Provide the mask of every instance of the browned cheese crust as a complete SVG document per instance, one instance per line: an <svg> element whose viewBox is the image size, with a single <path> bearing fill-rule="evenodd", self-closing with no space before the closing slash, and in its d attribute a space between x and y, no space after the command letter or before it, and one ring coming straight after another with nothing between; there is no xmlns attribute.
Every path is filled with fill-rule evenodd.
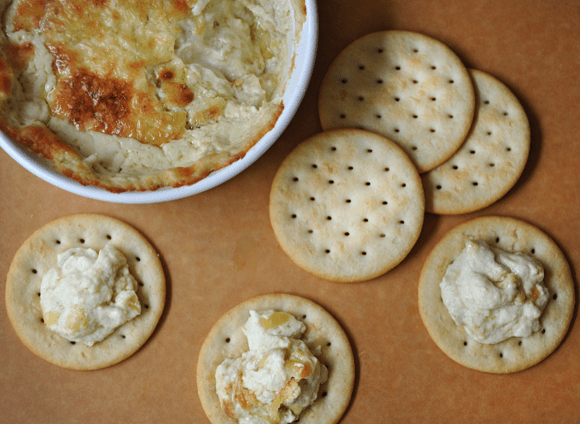
<svg viewBox="0 0 580 424"><path fill-rule="evenodd" d="M160 0L145 2L130 0L123 2L104 1L82 2L71 0L20 0L17 6L9 15L13 30L44 35L43 47L52 58L52 71L56 78L53 89L46 97L51 119L60 123L47 122L47 118L39 118L32 121L0 115L0 130L50 164L62 174L84 185L91 185L115 192L155 190L162 187L178 187L192 184L244 157L255 144L274 127L284 108L280 93L256 107L237 129L235 125L216 136L219 141L207 141L211 146L201 148L197 145L200 139L208 140L216 132L210 129L193 137L186 132L205 126L212 128L226 115L226 102L219 93L199 100L199 94L192 91L192 77L186 75L183 63L176 65L172 61L174 39L181 32L180 22L190 18L196 2ZM22 91L17 85L18 76L34 59L38 46L28 41L18 44L3 37L0 41L0 102L7 102ZM80 138L72 143L69 134L62 138L63 127L64 123L82 134L102 134L112 138L96 149L110 155L111 144L120 143L119 152L133 151L131 158L125 159L127 166L110 164L111 160L120 161L120 153L108 158L98 157L96 165ZM303 0L289 0L295 16L295 25L300 28L305 20L305 5ZM125 147L126 140L135 140L143 145L143 153L135 153L135 147ZM106 46L113 28L118 32L119 46ZM183 143L169 154L165 149L167 143L184 141L191 144ZM205 29L202 19L197 18L199 36ZM266 59L269 53L263 53L262 41L254 41ZM236 90L237 78L226 91L230 93ZM278 86L284 86L285 80L281 79ZM161 27L164 33L154 33ZM178 149L189 149L187 154ZM290 67L294 58L288 58ZM96 139L96 145L104 143Z"/></svg>

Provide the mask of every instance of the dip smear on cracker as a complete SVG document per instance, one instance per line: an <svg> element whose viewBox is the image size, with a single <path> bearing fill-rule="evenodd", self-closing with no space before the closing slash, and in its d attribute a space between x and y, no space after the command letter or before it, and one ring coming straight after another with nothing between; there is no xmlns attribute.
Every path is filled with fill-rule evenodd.
<svg viewBox="0 0 580 424"><path fill-rule="evenodd" d="M540 317L549 299L549 292L544 283L544 271L541 263L528 254L520 252L511 253L489 245L483 240L466 240L466 247L448 268L440 284L443 302L456 324L464 327L469 336L480 343L489 344L497 343L513 337L528 337L541 329Z"/></svg>
<svg viewBox="0 0 580 424"><path fill-rule="evenodd" d="M302 411L310 406L317 399L319 386L327 380L328 369L320 363L301 338L307 326L288 313L270 310L258 312L251 310L247 321L242 329L248 340L249 350L237 358L227 358L216 369L216 390L224 411L228 416L241 422L290 423L298 420Z"/></svg>
<svg viewBox="0 0 580 424"><path fill-rule="evenodd" d="M136 292L138 284L129 269L126 257L111 244L107 244L98 252L92 249L72 248L58 255L56 265L44 274L40 289L40 302L43 313L43 321L46 326L70 341L84 343L89 347L101 341L122 325L139 315L142 310Z"/></svg>
<svg viewBox="0 0 580 424"><path fill-rule="evenodd" d="M0 128L8 135L48 161L60 172L86 185L94 185L116 192L192 184L210 173L244 156L248 149L273 127L283 108L282 97L291 69L291 46L298 42L306 10L299 0L278 1L182 0L159 0L144 2L138 0L86 2L77 0L4 0L0 5L4 18L0 41L0 101L2 105Z"/></svg>

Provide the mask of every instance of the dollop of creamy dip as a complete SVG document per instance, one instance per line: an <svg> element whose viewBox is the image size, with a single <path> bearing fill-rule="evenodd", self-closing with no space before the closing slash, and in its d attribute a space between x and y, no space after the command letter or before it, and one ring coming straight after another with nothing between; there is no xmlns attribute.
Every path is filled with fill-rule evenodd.
<svg viewBox="0 0 580 424"><path fill-rule="evenodd" d="M227 359L216 369L216 390L222 406L227 415L243 424L253 424L290 423L297 420L303 410L313 404L317 397L318 387L327 380L328 370L311 352L307 346L300 338L306 329L305 325L290 314L271 310L262 312L250 311L250 317L242 329L248 340L249 350L236 359Z"/></svg>
<svg viewBox="0 0 580 424"><path fill-rule="evenodd" d="M103 340L117 328L140 314L141 308L136 292L137 282L130 272L125 255L108 243L98 254L94 249L80 248L72 248L58 255L56 266L48 271L43 277L40 290L40 301L45 326L72 342L80 342L90 346Z"/></svg>
<svg viewBox="0 0 580 424"><path fill-rule="evenodd" d="M541 328L539 319L549 299L549 291L544 282L544 266L531 256L521 252L511 253L489 245L482 240L467 240L465 248L448 268L440 286L443 301L455 323L464 327L469 336L482 344L495 344L512 337L527 337Z"/></svg>

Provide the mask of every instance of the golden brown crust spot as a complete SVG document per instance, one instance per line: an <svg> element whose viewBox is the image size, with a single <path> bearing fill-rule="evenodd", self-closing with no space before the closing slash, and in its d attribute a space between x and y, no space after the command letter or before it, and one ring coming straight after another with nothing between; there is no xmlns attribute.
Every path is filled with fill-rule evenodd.
<svg viewBox="0 0 580 424"><path fill-rule="evenodd" d="M132 131L125 122L130 112L130 103L133 93L127 82L113 78L102 78L92 73L84 71L75 72L71 77L60 80L57 89L58 94L52 108L53 113L58 116L64 117L76 126L79 130L84 131L92 130L116 135L125 136Z"/></svg>
<svg viewBox="0 0 580 424"><path fill-rule="evenodd" d="M12 69L18 71L23 69L32 57L34 53L34 44L27 42L20 44L10 44L6 45L3 49L7 59Z"/></svg>
<svg viewBox="0 0 580 424"><path fill-rule="evenodd" d="M217 120L221 114L222 110L222 105L214 105L202 111L197 112L192 118L191 121L194 126L200 126L207 123L217 121Z"/></svg>
<svg viewBox="0 0 580 424"><path fill-rule="evenodd" d="M171 70L166 69L161 72L160 71L159 78L160 80L169 81L173 79L175 75L174 74Z"/></svg>
<svg viewBox="0 0 580 424"><path fill-rule="evenodd" d="M180 137L185 129L185 113L166 111L163 104L154 96L153 87L145 86L145 92L136 88L139 78L137 71L143 63L133 63L131 68L135 78L124 80L109 75L103 76L76 67L77 57L75 52L60 45L48 45L48 48L55 58L54 63L55 73L60 76L55 92L52 110L54 114L66 119L82 131L95 131L123 137L131 137L148 144L159 145ZM180 106L184 106L193 100L193 93L184 85L178 85L178 89L170 98Z"/></svg>
<svg viewBox="0 0 580 424"><path fill-rule="evenodd" d="M40 23L45 13L45 9L50 0L21 0L19 3L15 13L14 22L15 31L23 30L30 31L34 29L38 29L40 27Z"/></svg>
<svg viewBox="0 0 580 424"><path fill-rule="evenodd" d="M166 104L171 106L184 107L190 103L194 100L194 94L189 88L186 84L181 84L169 82L163 83L163 88L167 96L166 100Z"/></svg>
<svg viewBox="0 0 580 424"><path fill-rule="evenodd" d="M0 121L0 129L6 133L10 137L36 153L47 159L51 160L60 153L74 153L73 149L58 139L58 138L49 128L42 126L27 126L20 129L16 129L6 126L5 123Z"/></svg>
<svg viewBox="0 0 580 424"><path fill-rule="evenodd" d="M0 100L7 98L12 94L12 84L14 75L14 71L19 71L23 69L31 58L34 53L34 46L28 42L20 44L6 44L1 47L0 62Z"/></svg>
<svg viewBox="0 0 580 424"><path fill-rule="evenodd" d="M10 96L12 89L12 81L13 75L12 71L2 56L0 54L0 100L4 99Z"/></svg>
<svg viewBox="0 0 580 424"><path fill-rule="evenodd" d="M53 65L53 70L56 75L61 74L68 73L70 68L70 64L77 60L73 52L65 48L62 44L58 43L49 43L45 45L54 58Z"/></svg>

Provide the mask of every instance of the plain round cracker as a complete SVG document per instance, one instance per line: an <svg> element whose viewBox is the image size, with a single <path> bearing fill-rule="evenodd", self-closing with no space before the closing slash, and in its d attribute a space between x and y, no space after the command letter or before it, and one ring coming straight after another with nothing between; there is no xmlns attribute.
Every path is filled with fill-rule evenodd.
<svg viewBox="0 0 580 424"><path fill-rule="evenodd" d="M464 223L449 231L438 243L427 258L421 273L419 283L419 308L421 317L431 337L441 350L453 360L469 368L491 373L510 373L526 369L540 362L552 353L562 341L568 330L573 314L575 299L574 283L568 263L564 255L552 239L536 227L523 221L513 218L492 216L478 218ZM510 252L520 251L531 255L542 263L545 273L544 281L550 292L550 299L540 319L542 330L537 332L526 338L513 337L502 342L488 345L479 343L470 338L462 327L455 324L441 298L440 284L448 267L463 249L467 238L476 238Z"/></svg>
<svg viewBox="0 0 580 424"><path fill-rule="evenodd" d="M32 352L51 363L66 368L78 370L91 370L103 368L118 363L135 353L151 336L161 316L164 307L166 290L164 271L157 253L145 237L132 227L118 219L96 214L77 214L63 217L49 223L35 232L24 242L15 255L8 272L6 288L6 303L8 316L19 338ZM58 254L74 247L91 248L98 251L109 242L126 256L130 271L138 283L137 293L141 306L141 314L118 328L104 340L90 347L83 344L71 342L48 329L43 323L40 302L40 286L44 274L56 265Z"/></svg>
<svg viewBox="0 0 580 424"><path fill-rule="evenodd" d="M353 42L340 53L330 66L322 82L319 98L319 114L323 130L348 127L361 128L381 134L398 143L411 158L421 173L434 168L445 161L460 147L470 128L475 108L474 88L467 70L457 55L443 43L425 35L408 31L391 30L371 33Z"/></svg>
<svg viewBox="0 0 580 424"><path fill-rule="evenodd" d="M230 310L216 322L205 339L199 354L197 366L197 382L198 394L205 413L213 424L234 424L238 422L228 417L223 410L216 392L215 372L218 366L227 358L234 359L239 357L248 350L247 338L241 329L249 317L249 311L277 310L289 313L306 325L306 330L302 339L313 353L321 348L321 355L316 355L322 364L328 367L328 380L319 387L318 397L314 404L303 411L299 418L300 424L332 424L339 421L349 404L354 385L355 375L354 358L348 337L338 322L324 309L316 303L298 296L286 294L269 294L249 299Z"/></svg>
<svg viewBox="0 0 580 424"><path fill-rule="evenodd" d="M472 127L463 145L448 161L436 168L422 175L425 191L426 211L439 214L462 214L472 212L487 207L505 195L515 184L523 172L529 154L531 138L530 125L524 109L514 94L501 82L489 74L476 70L470 70L476 93L476 110Z"/></svg>
<svg viewBox="0 0 580 424"><path fill-rule="evenodd" d="M341 129L319 133L301 143L283 162L273 181L270 197L270 219L276 237L285 253L300 267L318 277L337 282L356 282L371 279L384 274L402 261L413 247L421 232L424 216L424 197L421 179L412 162L399 146L382 136L368 131L353 129Z"/></svg>

